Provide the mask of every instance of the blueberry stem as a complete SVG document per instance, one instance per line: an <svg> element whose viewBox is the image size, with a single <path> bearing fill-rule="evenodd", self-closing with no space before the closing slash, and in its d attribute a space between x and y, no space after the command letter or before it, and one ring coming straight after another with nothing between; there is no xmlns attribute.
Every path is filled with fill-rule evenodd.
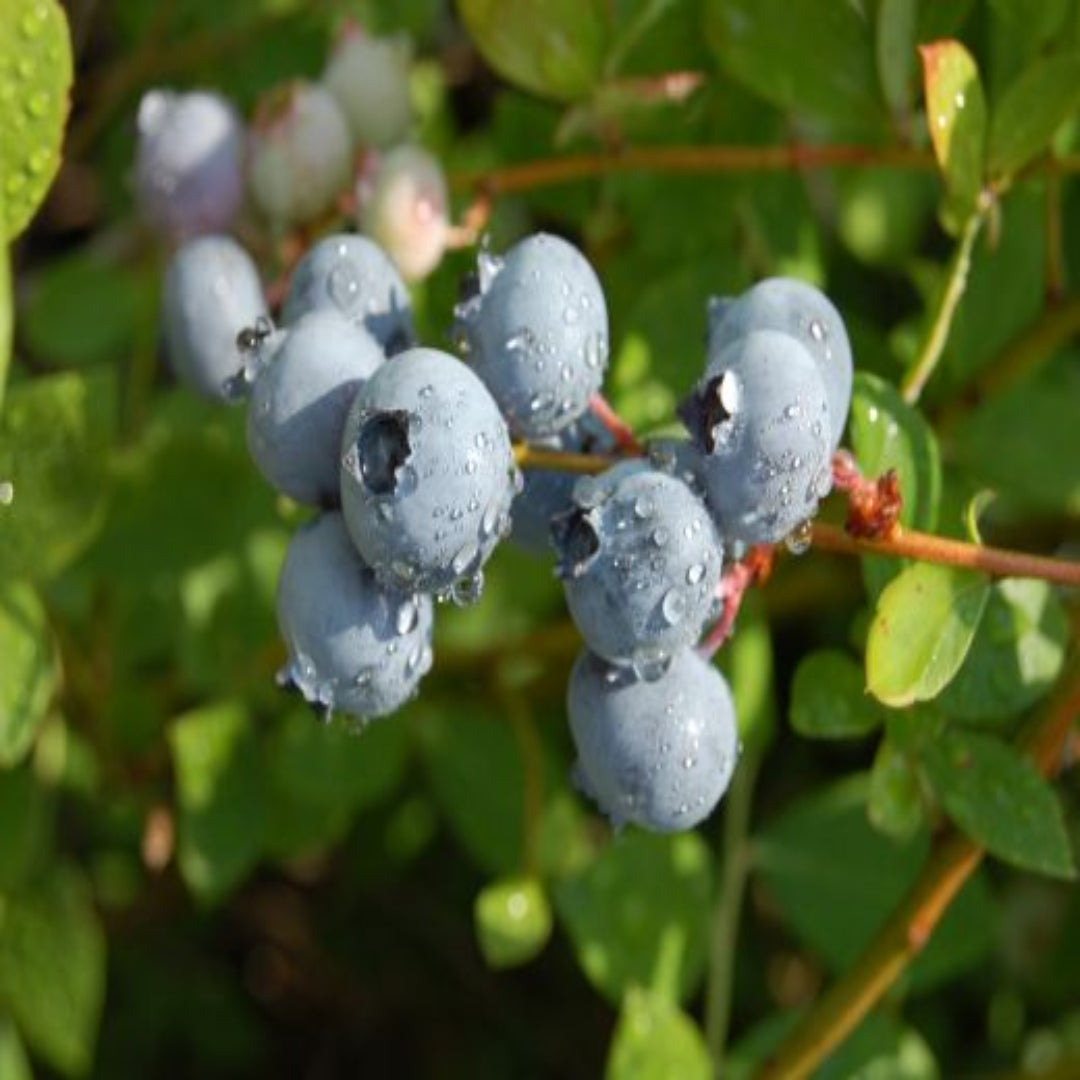
<svg viewBox="0 0 1080 1080"><path fill-rule="evenodd" d="M514 445L513 451L515 460L519 467L525 469L543 469L571 473L598 474L623 459L615 455L557 451L534 447L527 444L518 443Z"/></svg>
<svg viewBox="0 0 1080 1080"><path fill-rule="evenodd" d="M758 1075L761 1080L797 1080L809 1076L861 1021L882 998L925 947L942 917L982 859L986 850L953 826L939 834L917 882L858 960L837 980L806 1014ZM1044 775L1053 776L1063 766L1063 751L1080 710L1080 658L1074 654L1063 670L1068 673L1056 693L1021 736L1020 747Z"/></svg>
<svg viewBox="0 0 1080 1080"><path fill-rule="evenodd" d="M625 452L640 455L644 453L644 449L642 445L637 439L632 429L618 414L609 402L599 392L590 399L589 408L594 417L599 420L614 438L618 447Z"/></svg>

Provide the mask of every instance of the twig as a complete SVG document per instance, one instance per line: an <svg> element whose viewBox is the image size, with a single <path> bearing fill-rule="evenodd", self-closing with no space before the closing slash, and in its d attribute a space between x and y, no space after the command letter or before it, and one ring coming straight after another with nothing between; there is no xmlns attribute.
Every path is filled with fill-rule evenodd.
<svg viewBox="0 0 1080 1080"><path fill-rule="evenodd" d="M917 883L859 959L810 1010L760 1073L757 1080L798 1080L809 1075L847 1035L851 1033L926 945L941 918L985 854L985 850L953 827L940 835ZM1063 745L1080 711L1080 659L1074 655L1066 669L1070 676L1022 737L1020 744L1043 774L1056 773Z"/></svg>
<svg viewBox="0 0 1080 1080"><path fill-rule="evenodd" d="M996 577L1020 577L1037 578L1063 585L1080 587L1080 562L1065 560L975 544L897 527L890 536L876 539L864 539L851 536L838 527L824 523L815 523L812 527L812 545L818 549L840 554L866 554L891 555L979 570Z"/></svg>
<svg viewBox="0 0 1080 1080"><path fill-rule="evenodd" d="M949 265L947 277L939 298L937 309L920 346L917 358L902 380L900 390L903 398L909 405L917 401L926 383L936 368L944 351L955 314L966 285L975 241L986 219L988 210L980 209L972 213L965 225Z"/></svg>

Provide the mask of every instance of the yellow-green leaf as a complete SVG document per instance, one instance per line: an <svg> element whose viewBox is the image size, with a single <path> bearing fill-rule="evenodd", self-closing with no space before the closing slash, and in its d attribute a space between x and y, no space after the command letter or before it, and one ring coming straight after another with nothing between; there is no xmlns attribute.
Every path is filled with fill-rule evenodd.
<svg viewBox="0 0 1080 1080"><path fill-rule="evenodd" d="M540 952L549 939L552 928L552 912L541 883L533 877L515 877L492 882L478 894L474 906L474 921L479 945L486 961L493 968L508 968L526 963Z"/></svg>
<svg viewBox="0 0 1080 1080"><path fill-rule="evenodd" d="M960 41L943 40L920 47L928 127L936 159L944 177L947 195L946 218L959 227L976 207L983 180L987 120L985 99L976 62Z"/></svg>
<svg viewBox="0 0 1080 1080"><path fill-rule="evenodd" d="M70 36L64 10L57 0L6 0L0 26L0 169L6 206L4 228L0 235L11 239L24 229L39 206L59 168L64 128L68 113L73 70Z"/></svg>
<svg viewBox="0 0 1080 1080"><path fill-rule="evenodd" d="M967 654L991 590L987 579L976 572L928 563L919 563L902 571L881 593L869 633L866 650L867 687L879 700L892 707L903 707L917 701L932 700L953 678Z"/></svg>

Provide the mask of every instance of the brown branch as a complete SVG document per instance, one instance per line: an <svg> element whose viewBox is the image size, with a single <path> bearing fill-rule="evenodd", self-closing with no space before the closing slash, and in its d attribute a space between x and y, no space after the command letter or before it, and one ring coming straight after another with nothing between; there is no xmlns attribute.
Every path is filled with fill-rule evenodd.
<svg viewBox="0 0 1080 1080"><path fill-rule="evenodd" d="M660 172L690 174L775 171L836 167L849 168L881 166L917 170L934 170L936 166L933 156L927 152L901 146L829 145L792 144L781 145L636 146L612 153L593 153L542 159L483 170L460 172L451 176L451 185L460 190L471 190L490 195L506 194L626 172Z"/></svg>
<svg viewBox="0 0 1080 1080"><path fill-rule="evenodd" d="M807 1013L758 1076L758 1080L799 1080L810 1075L839 1043L851 1033L927 944L942 916L986 853L984 849L952 827L939 836L918 881L860 958ZM1070 673L1054 697L1027 730L1019 743L1044 775L1056 774L1065 740L1080 711L1080 658L1074 655L1065 670Z"/></svg>
<svg viewBox="0 0 1080 1080"><path fill-rule="evenodd" d="M863 539L851 536L839 527L823 523L815 523L812 528L812 545L821 550L842 554L867 554L890 555L978 570L996 577L1021 577L1038 578L1062 585L1080 586L1080 562L1076 562L980 545L897 527L890 536L874 539Z"/></svg>

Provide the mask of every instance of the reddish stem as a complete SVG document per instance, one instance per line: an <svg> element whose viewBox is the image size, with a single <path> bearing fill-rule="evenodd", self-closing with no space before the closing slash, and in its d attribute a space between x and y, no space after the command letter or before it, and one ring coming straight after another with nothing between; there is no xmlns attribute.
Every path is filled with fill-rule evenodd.
<svg viewBox="0 0 1080 1080"><path fill-rule="evenodd" d="M619 449L626 453L640 456L644 454L644 448L638 440L630 427L617 413L603 395L596 393L590 400L590 410L614 438Z"/></svg>
<svg viewBox="0 0 1080 1080"><path fill-rule="evenodd" d="M705 660L710 660L731 634L746 593L752 585L764 583L770 576L775 559L776 548L772 545L759 545L750 549L744 559L724 570L716 593L723 606L720 616L698 644L698 652Z"/></svg>

